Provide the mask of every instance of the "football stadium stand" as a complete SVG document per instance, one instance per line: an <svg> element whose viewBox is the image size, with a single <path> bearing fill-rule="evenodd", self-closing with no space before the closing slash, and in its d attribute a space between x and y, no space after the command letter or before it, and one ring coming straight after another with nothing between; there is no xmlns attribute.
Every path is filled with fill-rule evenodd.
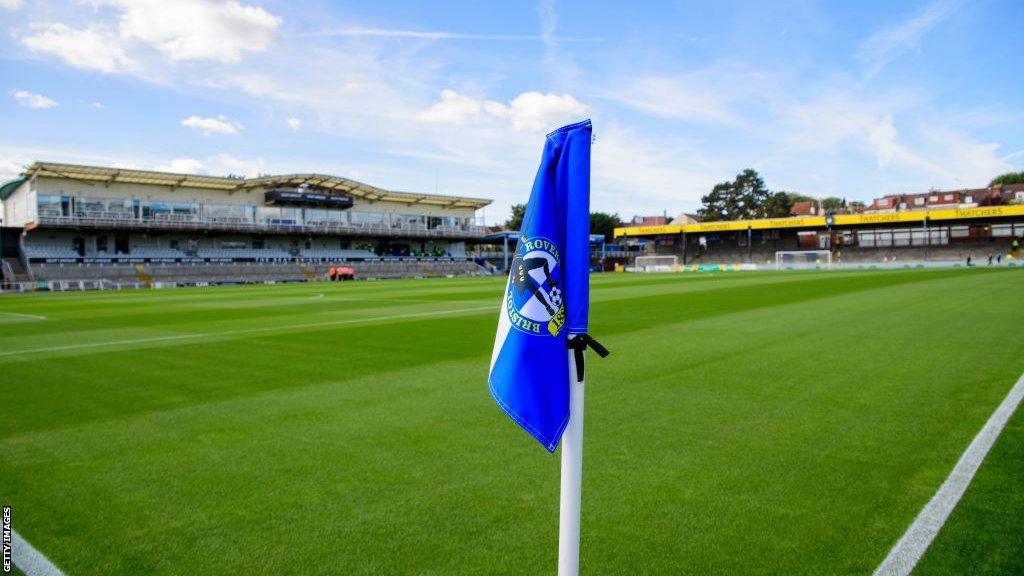
<svg viewBox="0 0 1024 576"><path fill-rule="evenodd" d="M262 175L256 178L221 177L39 162L28 167L20 178L0 186L0 215L4 216L0 249L4 282L67 289L138 285L167 285L326 280L328 270L343 263L359 278L392 278L492 274L494 267L469 255L488 233L477 213L490 203L488 199L392 191L336 176L317 174Z"/></svg>
<svg viewBox="0 0 1024 576"><path fill-rule="evenodd" d="M965 265L969 256L975 265L987 265L989 255L999 265L1021 265L1021 247L1024 243L1024 206L1016 196L1008 195L1008 203L1002 205L942 207L920 210L909 209L884 213L847 214L768 219L689 223L678 225L618 227L614 232L621 250L608 253L609 257L622 256L619 262L628 268L637 256L677 256L681 270L701 269L700 265L717 266L728 269L776 268L776 254L782 252L826 252L831 267Z"/></svg>

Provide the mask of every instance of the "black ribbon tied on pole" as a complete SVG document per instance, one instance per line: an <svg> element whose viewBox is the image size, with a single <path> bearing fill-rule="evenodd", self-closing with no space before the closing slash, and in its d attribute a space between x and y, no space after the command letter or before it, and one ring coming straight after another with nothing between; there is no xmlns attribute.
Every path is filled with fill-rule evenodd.
<svg viewBox="0 0 1024 576"><path fill-rule="evenodd" d="M569 338L567 342L569 348L573 350L576 369L577 382L584 382L584 352L587 348L591 349L602 358L607 357L610 353L607 349L588 334L576 334Z"/></svg>

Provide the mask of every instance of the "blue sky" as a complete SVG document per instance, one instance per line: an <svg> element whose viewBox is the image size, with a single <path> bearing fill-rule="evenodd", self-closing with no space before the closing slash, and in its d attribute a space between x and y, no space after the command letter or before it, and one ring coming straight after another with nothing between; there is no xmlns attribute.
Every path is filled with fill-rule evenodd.
<svg viewBox="0 0 1024 576"><path fill-rule="evenodd" d="M749 166L760 171L772 189L865 200L891 192L982 186L996 173L1024 169L1024 4L1018 0L814 2L440 2L379 1L371 3L264 0L81 0L0 0L0 117L0 177L8 178L35 159L224 174L324 171L395 189L489 197L488 222L504 220L510 204L526 200L546 132L563 123L591 116L595 124L593 207L625 216L694 210L707 189Z"/></svg>

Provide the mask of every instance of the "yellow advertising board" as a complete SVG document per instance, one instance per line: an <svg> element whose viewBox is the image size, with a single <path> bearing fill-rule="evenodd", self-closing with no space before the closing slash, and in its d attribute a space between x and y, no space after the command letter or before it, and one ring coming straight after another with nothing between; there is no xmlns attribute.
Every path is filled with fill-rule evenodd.
<svg viewBox="0 0 1024 576"><path fill-rule="evenodd" d="M808 216L804 217L780 218L755 220L747 221L752 229L802 228L826 227L825 216Z"/></svg>
<svg viewBox="0 0 1024 576"><path fill-rule="evenodd" d="M844 226L874 225L913 222L922 222L926 216L930 221L1024 216L1024 205L1004 205L968 208L958 208L870 214L854 214L834 215L833 226ZM741 231L749 228L756 230L790 228L826 228L826 219L822 216L712 222L706 222L682 225L654 226L615 228L615 237L632 236L652 236L688 233Z"/></svg>
<svg viewBox="0 0 1024 576"><path fill-rule="evenodd" d="M615 228L614 233L615 237L630 236L653 236L671 234L679 234L683 227L676 225L667 225L665 226L639 226Z"/></svg>
<svg viewBox="0 0 1024 576"><path fill-rule="evenodd" d="M1019 216L1024 216L1024 205L1005 205L1003 206L992 206L958 209L937 210L929 212L930 219L935 220L942 220L968 218L985 218Z"/></svg>
<svg viewBox="0 0 1024 576"><path fill-rule="evenodd" d="M840 226L849 225L864 225L894 223L907 222L922 221L927 212L923 211L915 211L911 212L901 212L870 214L860 214L834 215L834 225Z"/></svg>

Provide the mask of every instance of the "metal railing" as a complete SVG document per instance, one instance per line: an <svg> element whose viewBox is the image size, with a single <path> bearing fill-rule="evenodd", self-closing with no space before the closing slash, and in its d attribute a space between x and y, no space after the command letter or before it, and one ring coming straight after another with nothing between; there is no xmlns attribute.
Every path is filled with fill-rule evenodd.
<svg viewBox="0 0 1024 576"><path fill-rule="evenodd" d="M37 224L53 227L85 227L142 230L206 230L292 234L332 234L352 236L396 237L419 238L478 238L486 235L486 231L478 226L467 229L447 226L436 227L378 224L364 224L335 221L313 221L305 223L258 222L245 222L238 218L223 218L201 219L196 216L183 215L179 218L139 219L112 217L108 214L101 216L60 216L48 215L40 212Z"/></svg>

